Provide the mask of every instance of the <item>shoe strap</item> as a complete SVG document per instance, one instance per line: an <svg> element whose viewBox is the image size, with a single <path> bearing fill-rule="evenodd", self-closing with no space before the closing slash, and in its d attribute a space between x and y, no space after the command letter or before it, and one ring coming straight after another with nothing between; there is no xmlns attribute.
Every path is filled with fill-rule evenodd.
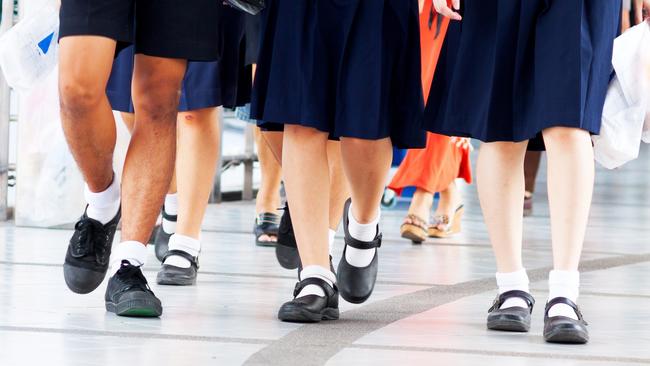
<svg viewBox="0 0 650 366"><path fill-rule="evenodd" d="M565 297L556 297L547 302L545 312L545 318L549 318L548 314L551 308L556 305L560 304L564 304L570 306L575 312L578 317L578 320L583 321L584 321L583 315L582 314L579 309L578 305L571 300Z"/></svg>
<svg viewBox="0 0 650 366"><path fill-rule="evenodd" d="M177 215L171 215L166 213L164 206L163 205L162 212L162 218L168 221L176 222L177 220Z"/></svg>
<svg viewBox="0 0 650 366"><path fill-rule="evenodd" d="M488 312L492 312L501 308L505 301L511 298L520 298L526 301L529 311L532 313L535 304L535 300L531 294L525 291L517 290L512 290L503 293L497 296L492 306Z"/></svg>
<svg viewBox="0 0 650 366"><path fill-rule="evenodd" d="M257 217L257 224L259 225L268 224L275 225L279 225L281 217L277 214L269 212L263 212L265 213L260 213Z"/></svg>
<svg viewBox="0 0 650 366"><path fill-rule="evenodd" d="M338 291L336 284L334 284L332 288L326 281L320 278L313 277L309 277L296 283L293 295L295 299L298 295L306 286L310 285L314 285L320 287L324 292L328 298L334 296L335 292Z"/></svg>
<svg viewBox="0 0 650 366"><path fill-rule="evenodd" d="M354 238L350 235L348 225L349 227L349 221L348 214L351 201L349 198L345 205L344 210L343 218L344 234L345 235L344 240L346 246L349 246L354 248L364 250L362 249L380 248L382 243L382 234L380 233L371 241L361 241ZM377 231L379 231L379 226L377 226Z"/></svg>
<svg viewBox="0 0 650 366"><path fill-rule="evenodd" d="M168 250L163 257L163 264L169 256L178 256L186 259L187 260L194 266L198 269L199 267L199 261L198 257L195 257L188 253L182 250L172 249L174 250Z"/></svg>

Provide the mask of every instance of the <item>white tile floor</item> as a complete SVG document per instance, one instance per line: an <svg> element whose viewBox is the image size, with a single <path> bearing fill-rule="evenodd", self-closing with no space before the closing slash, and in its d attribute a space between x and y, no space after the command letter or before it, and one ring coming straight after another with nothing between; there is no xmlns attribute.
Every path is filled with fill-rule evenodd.
<svg viewBox="0 0 650 366"><path fill-rule="evenodd" d="M416 246L399 238L398 228L405 207L384 213L385 243L381 250L381 268L376 292L367 304L360 305L342 304L342 318L337 322L303 326L276 321L277 307L289 298L295 281L295 272L283 270L276 263L273 249L254 247L251 231L254 207L251 203L232 203L210 207L205 223L204 246L198 286L181 288L151 285L165 305L164 316L159 319L124 319L104 312L103 286L89 296L74 295L64 285L61 265L70 231L18 228L10 224L0 224L0 366L29 365L239 365L314 365L432 365L604 365L650 364L650 163L650 150L645 147L641 159L615 172L599 170L583 262L582 308L591 325L592 342L584 346L563 346L544 344L541 334L543 304L546 294L545 280L551 261L548 214L543 174L540 178L534 216L525 220L525 257L539 306L534 311L534 326L529 334L504 334L485 330L485 315L494 295L494 262L473 187L466 188L467 215L463 234L451 239L435 241ZM152 282L158 266L152 250L145 273ZM342 242L338 238L335 259L341 256Z"/></svg>

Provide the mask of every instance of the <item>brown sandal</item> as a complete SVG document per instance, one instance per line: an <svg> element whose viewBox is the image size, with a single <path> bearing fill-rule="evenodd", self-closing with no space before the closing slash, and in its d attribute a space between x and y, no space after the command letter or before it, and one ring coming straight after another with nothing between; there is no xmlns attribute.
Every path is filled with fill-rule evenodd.
<svg viewBox="0 0 650 366"><path fill-rule="evenodd" d="M435 238L446 238L453 235L461 232L461 223L462 217L464 213L464 206L460 205L456 210L454 214L453 218L451 218L447 215L439 215L434 217L431 224L428 229L428 236Z"/></svg>
<svg viewBox="0 0 650 366"><path fill-rule="evenodd" d="M408 214L405 218L403 223L400 229L402 237L411 240L415 244L420 244L427 239L427 231L428 225L426 221L416 215L412 214Z"/></svg>

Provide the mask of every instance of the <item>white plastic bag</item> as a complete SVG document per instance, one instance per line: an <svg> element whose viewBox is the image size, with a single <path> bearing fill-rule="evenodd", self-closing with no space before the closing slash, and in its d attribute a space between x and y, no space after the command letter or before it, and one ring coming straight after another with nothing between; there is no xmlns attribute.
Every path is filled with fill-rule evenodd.
<svg viewBox="0 0 650 366"><path fill-rule="evenodd" d="M627 31L616 39L614 43L614 50L612 63L616 72L616 76L610 85L608 90L603 112L601 134L593 137L596 161L608 169L614 169L638 157L641 141L650 142L650 22L644 22Z"/></svg>
<svg viewBox="0 0 650 366"><path fill-rule="evenodd" d="M43 81L54 68L58 61L59 9L56 3L49 2L38 11L22 20L0 38L0 66L8 83L11 87L20 91L27 91L38 83Z"/></svg>

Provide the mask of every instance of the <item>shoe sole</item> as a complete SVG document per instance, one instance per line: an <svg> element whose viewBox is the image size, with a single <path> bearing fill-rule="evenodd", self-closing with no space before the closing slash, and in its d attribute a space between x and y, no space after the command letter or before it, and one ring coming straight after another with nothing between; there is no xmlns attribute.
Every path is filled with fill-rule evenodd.
<svg viewBox="0 0 650 366"><path fill-rule="evenodd" d="M321 321L325 321L338 320L340 315L339 309L335 308L327 308L323 309L320 313L316 313L310 312L304 309L299 308L295 308L288 311L283 311L281 310L278 314L278 319L285 322L302 323L316 323Z"/></svg>
<svg viewBox="0 0 650 366"><path fill-rule="evenodd" d="M299 268L300 263L300 259L298 251L296 247L284 245L278 242L275 247L275 251L278 262L283 268L291 270Z"/></svg>
<svg viewBox="0 0 650 366"><path fill-rule="evenodd" d="M497 320L488 321L487 328L491 330L513 332L528 332L530 329L530 324L513 320L503 319L495 319Z"/></svg>
<svg viewBox="0 0 650 366"><path fill-rule="evenodd" d="M102 273L74 266L64 263L63 268L65 282L69 289L75 293L80 294L87 294L93 291L99 287L105 278L106 272Z"/></svg>
<svg viewBox="0 0 650 366"><path fill-rule="evenodd" d="M544 334L544 338L546 342L550 343L569 344L585 344L589 342L589 337L587 333L573 329L569 330L565 329L558 329Z"/></svg>
<svg viewBox="0 0 650 366"><path fill-rule="evenodd" d="M262 241L256 240L256 246L263 247L274 247L278 244L277 243L276 241Z"/></svg>
<svg viewBox="0 0 650 366"><path fill-rule="evenodd" d="M196 284L196 277L183 277L162 275L158 274L156 283L159 285L182 286L192 286Z"/></svg>
<svg viewBox="0 0 650 366"><path fill-rule="evenodd" d="M133 300L128 300L115 304L111 302L106 302L106 310L119 316L132 317L160 317L163 311L162 306L159 302L149 300L135 299Z"/></svg>
<svg viewBox="0 0 650 366"><path fill-rule="evenodd" d="M423 230L415 225L405 224L402 227L401 237L412 241L413 244L421 244L425 241L427 237L426 233L423 235L418 235L417 231L421 232Z"/></svg>

